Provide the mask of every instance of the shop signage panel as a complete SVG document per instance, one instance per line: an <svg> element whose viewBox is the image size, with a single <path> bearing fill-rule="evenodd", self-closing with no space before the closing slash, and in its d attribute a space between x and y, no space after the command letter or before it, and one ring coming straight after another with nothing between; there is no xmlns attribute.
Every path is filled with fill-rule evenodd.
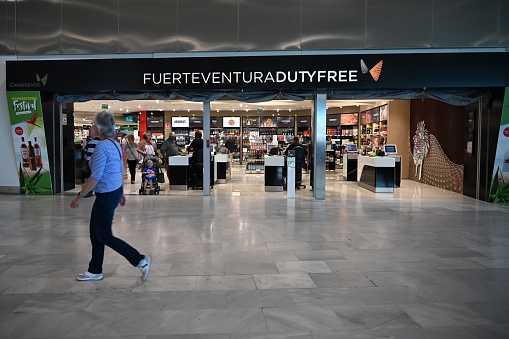
<svg viewBox="0 0 509 339"><path fill-rule="evenodd" d="M40 96L40 92L23 92L7 91L7 96L12 132L12 136L15 149L16 162L16 166L18 170L19 178L20 190L22 194L53 194L52 185L45 133L42 108Z"/></svg>
<svg viewBox="0 0 509 339"><path fill-rule="evenodd" d="M254 128L259 127L259 117L246 117L248 116L244 117L243 116L242 121L243 127L248 128Z"/></svg>
<svg viewBox="0 0 509 339"><path fill-rule="evenodd" d="M380 121L387 121L388 119L388 105L384 105L380 107Z"/></svg>
<svg viewBox="0 0 509 339"><path fill-rule="evenodd" d="M303 116L301 117L297 117L297 127L311 127L311 116Z"/></svg>
<svg viewBox="0 0 509 339"><path fill-rule="evenodd" d="M295 128L295 118L294 116L284 117L278 116L277 119L277 127L280 128Z"/></svg>
<svg viewBox="0 0 509 339"><path fill-rule="evenodd" d="M361 112L361 123L362 125L369 124L373 121L371 119L371 115L370 111L365 111L367 112Z"/></svg>
<svg viewBox="0 0 509 339"><path fill-rule="evenodd" d="M189 127L189 117L172 117L172 127Z"/></svg>
<svg viewBox="0 0 509 339"><path fill-rule="evenodd" d="M222 117L211 117L210 129L211 128L221 128L223 127L222 122L223 122Z"/></svg>
<svg viewBox="0 0 509 339"><path fill-rule="evenodd" d="M358 123L358 113L345 113L341 114L341 124L342 126L351 125L357 125Z"/></svg>
<svg viewBox="0 0 509 339"><path fill-rule="evenodd" d="M277 118L273 117L260 117L260 127L270 128L277 127Z"/></svg>
<svg viewBox="0 0 509 339"><path fill-rule="evenodd" d="M6 62L7 82L7 90L66 91L114 91L216 89L313 89L320 88L343 89L371 89L408 87L412 88L453 87L505 87L508 78L509 61L506 53L424 53L420 54L382 54L271 56L221 57L200 58L177 58L70 60L15 60Z"/></svg>
<svg viewBox="0 0 509 339"><path fill-rule="evenodd" d="M223 128L240 128L240 117L223 117Z"/></svg>
<svg viewBox="0 0 509 339"><path fill-rule="evenodd" d="M339 114L330 114L332 115L327 115L327 119L326 124L327 127L337 127L341 125L341 115Z"/></svg>
<svg viewBox="0 0 509 339"><path fill-rule="evenodd" d="M189 127L194 128L203 128L203 117L190 117L189 123Z"/></svg>
<svg viewBox="0 0 509 339"><path fill-rule="evenodd" d="M378 107L370 110L371 114L371 119L373 123L377 123L380 122L380 111Z"/></svg>
<svg viewBox="0 0 509 339"><path fill-rule="evenodd" d="M147 127L158 127L156 128L163 127L164 125L164 119L161 115L161 117L153 116L147 116Z"/></svg>

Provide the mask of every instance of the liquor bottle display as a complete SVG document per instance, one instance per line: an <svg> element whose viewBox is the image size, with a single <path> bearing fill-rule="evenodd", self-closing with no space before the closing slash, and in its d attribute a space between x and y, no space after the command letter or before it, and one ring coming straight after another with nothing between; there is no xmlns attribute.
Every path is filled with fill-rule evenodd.
<svg viewBox="0 0 509 339"><path fill-rule="evenodd" d="M43 166L41 154L41 150L40 146L37 141L37 137L34 137L34 141L35 159L36 167L39 168Z"/></svg>
<svg viewBox="0 0 509 339"><path fill-rule="evenodd" d="M22 143L20 147L21 149L22 161L22 165L25 169L26 168L30 167L29 158L29 153L27 145L25 143L24 137L21 137L22 141Z"/></svg>
<svg viewBox="0 0 509 339"><path fill-rule="evenodd" d="M31 170L36 170L35 152L33 145L32 147L32 145L31 141L28 141L29 160L29 161L30 169Z"/></svg>

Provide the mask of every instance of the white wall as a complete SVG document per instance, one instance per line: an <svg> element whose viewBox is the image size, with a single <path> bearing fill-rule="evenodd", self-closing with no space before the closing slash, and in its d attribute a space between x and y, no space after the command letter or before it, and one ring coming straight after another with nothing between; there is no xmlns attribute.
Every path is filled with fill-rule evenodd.
<svg viewBox="0 0 509 339"><path fill-rule="evenodd" d="M15 57L0 57L0 146L0 193L19 193L19 181L15 158L14 147L12 138L11 125L10 121L6 95L6 60L15 60Z"/></svg>

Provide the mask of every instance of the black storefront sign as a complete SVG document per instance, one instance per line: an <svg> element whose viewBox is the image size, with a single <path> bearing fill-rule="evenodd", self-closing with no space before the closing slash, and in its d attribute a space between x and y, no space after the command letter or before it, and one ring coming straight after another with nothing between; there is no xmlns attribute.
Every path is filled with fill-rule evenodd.
<svg viewBox="0 0 509 339"><path fill-rule="evenodd" d="M377 123L380 122L380 111L379 107L375 108L370 110L371 114L371 119L373 123Z"/></svg>
<svg viewBox="0 0 509 339"><path fill-rule="evenodd" d="M147 116L147 127L154 128L160 128L164 127L164 119L163 117L153 116Z"/></svg>
<svg viewBox="0 0 509 339"><path fill-rule="evenodd" d="M197 128L202 129L203 127L203 118L201 117L190 117L189 123L189 127L192 128Z"/></svg>
<svg viewBox="0 0 509 339"><path fill-rule="evenodd" d="M509 58L507 53L438 53L404 54L319 55L181 58L66 60L24 60L6 61L6 86L8 91L55 91L78 92L119 91L117 92L160 90L202 90L253 89L275 90L288 89L370 89L391 88L502 87L509 86Z"/></svg>
<svg viewBox="0 0 509 339"><path fill-rule="evenodd" d="M327 115L327 119L326 124L327 127L337 127L341 125L341 115L339 114L330 114L332 115Z"/></svg>
<svg viewBox="0 0 509 339"><path fill-rule="evenodd" d="M223 119L222 117L218 117L214 116L215 117L211 117L210 128L222 128L223 126Z"/></svg>
<svg viewBox="0 0 509 339"><path fill-rule="evenodd" d="M284 117L278 116L277 119L277 127L280 128L295 128L295 118L294 116Z"/></svg>
<svg viewBox="0 0 509 339"><path fill-rule="evenodd" d="M311 116L303 116L301 117L297 117L297 127L311 127Z"/></svg>
<svg viewBox="0 0 509 339"><path fill-rule="evenodd" d="M259 127L259 117L247 117L247 116L242 118L242 122L243 128L255 128Z"/></svg>

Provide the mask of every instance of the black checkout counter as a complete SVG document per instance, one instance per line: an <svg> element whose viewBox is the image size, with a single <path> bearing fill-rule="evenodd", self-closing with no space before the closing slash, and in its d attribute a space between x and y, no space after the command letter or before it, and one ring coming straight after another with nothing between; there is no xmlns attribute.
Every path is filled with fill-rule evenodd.
<svg viewBox="0 0 509 339"><path fill-rule="evenodd" d="M171 190L188 190L190 181L192 177L190 170L191 155L184 156L176 156L168 157L169 172L170 180L169 185ZM215 183L225 183L231 179L231 157L227 154L220 154L212 155L211 153L211 185Z"/></svg>
<svg viewBox="0 0 509 339"><path fill-rule="evenodd" d="M220 184L227 183L231 178L231 156L228 154L217 154L213 156L214 162L214 183Z"/></svg>
<svg viewBox="0 0 509 339"><path fill-rule="evenodd" d="M401 156L392 155L384 156L365 156L352 153L344 154L343 167L343 176L346 181L357 181L359 186L376 193L393 193L395 187L400 187L401 183Z"/></svg>
<svg viewBox="0 0 509 339"><path fill-rule="evenodd" d="M266 155L264 159L264 166L265 188L265 192L282 192L284 189L284 174L285 160L285 156L272 156Z"/></svg>

